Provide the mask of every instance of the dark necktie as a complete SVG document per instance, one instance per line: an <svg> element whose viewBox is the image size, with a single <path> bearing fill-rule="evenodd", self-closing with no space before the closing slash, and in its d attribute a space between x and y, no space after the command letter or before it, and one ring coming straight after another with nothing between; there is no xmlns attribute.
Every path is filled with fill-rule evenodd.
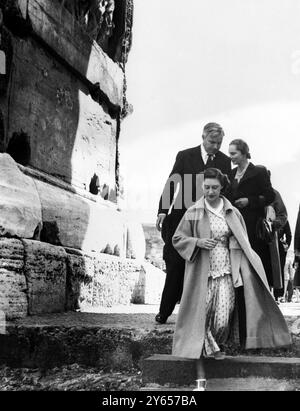
<svg viewBox="0 0 300 411"><path fill-rule="evenodd" d="M209 155L205 166L206 170L208 168L214 167L214 159L213 155Z"/></svg>

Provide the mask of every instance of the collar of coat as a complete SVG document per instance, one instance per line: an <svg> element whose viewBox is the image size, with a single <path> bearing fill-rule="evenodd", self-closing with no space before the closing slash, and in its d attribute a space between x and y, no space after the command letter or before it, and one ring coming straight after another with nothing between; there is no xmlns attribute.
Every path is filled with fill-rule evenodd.
<svg viewBox="0 0 300 411"><path fill-rule="evenodd" d="M222 198L224 202L224 208L226 214L228 211L232 211L234 207L233 206L224 196L220 195L220 198ZM202 196L194 205L194 207L202 209L206 209L205 208L204 196Z"/></svg>
<svg viewBox="0 0 300 411"><path fill-rule="evenodd" d="M240 180L239 183L240 184L245 181L259 174L263 174L267 172L265 167L260 165L256 166L251 162L249 162L249 164L244 174ZM231 171L231 179L232 181L235 177L237 171L237 167Z"/></svg>

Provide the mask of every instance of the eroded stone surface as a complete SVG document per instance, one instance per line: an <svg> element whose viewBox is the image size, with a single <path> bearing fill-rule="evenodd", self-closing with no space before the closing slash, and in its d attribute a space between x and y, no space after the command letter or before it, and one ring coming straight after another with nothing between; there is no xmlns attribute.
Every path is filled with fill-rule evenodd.
<svg viewBox="0 0 300 411"><path fill-rule="evenodd" d="M24 266L24 251L22 241L15 239L0 238L0 308L5 314L6 320L23 317L27 315L27 301L26 292L27 290L26 279L23 272Z"/></svg>
<svg viewBox="0 0 300 411"><path fill-rule="evenodd" d="M74 252L74 250L67 249L67 265L68 269L67 274L67 289L66 296L67 310L74 310L88 306L93 306L93 290L94 274L95 272L93 255L85 253Z"/></svg>
<svg viewBox="0 0 300 411"><path fill-rule="evenodd" d="M134 293L133 301L136 303L147 304L160 304L161 296L165 281L166 274L163 271L151 264L143 261L141 268L138 282L135 288Z"/></svg>
<svg viewBox="0 0 300 411"><path fill-rule="evenodd" d="M145 258L146 246L144 232L140 222L127 219L127 238L126 257L131 258L143 260Z"/></svg>
<svg viewBox="0 0 300 411"><path fill-rule="evenodd" d="M68 309L74 309L79 308L83 311L87 311L92 308L101 307L110 307L114 305L127 305L137 300L136 296L140 288L139 282L140 276L141 264L135 260L120 258L111 255L100 253L82 253L78 250L66 249L68 253L67 305Z"/></svg>
<svg viewBox="0 0 300 411"><path fill-rule="evenodd" d="M64 248L37 241L29 240L23 240L25 256L24 272L27 280L28 288L28 310L29 314L47 313L64 311L65 307L66 274L67 270L66 261L66 253Z"/></svg>
<svg viewBox="0 0 300 411"><path fill-rule="evenodd" d="M134 289L138 281L139 275L140 265L133 260L121 259L111 256L102 255L101 258L95 258L95 277L94 284L93 305L108 306L112 306L118 304L128 304L131 302Z"/></svg>
<svg viewBox="0 0 300 411"><path fill-rule="evenodd" d="M33 237L36 227L41 224L42 219L41 210L41 206L38 194L34 183L32 179L21 172L15 162L10 155L3 153L0 156L0 196L1 200L0 205L0 236L10 237L31 238Z"/></svg>
<svg viewBox="0 0 300 411"><path fill-rule="evenodd" d="M86 252L103 252L108 245L113 253L117 245L119 248L119 254L124 257L125 251L125 235L126 229L124 220L121 213L98 202L89 200L79 195L75 194L41 181L36 180L37 189L41 200L43 215L43 220L49 223L56 224L57 233L55 241L60 243L62 246L82 250ZM51 238L45 238L45 241L52 242Z"/></svg>
<svg viewBox="0 0 300 411"><path fill-rule="evenodd" d="M163 259L163 249L164 243L161 237L161 233L156 228L155 224L143 224L143 228L146 242L146 259L154 265L162 270L165 269L165 263Z"/></svg>

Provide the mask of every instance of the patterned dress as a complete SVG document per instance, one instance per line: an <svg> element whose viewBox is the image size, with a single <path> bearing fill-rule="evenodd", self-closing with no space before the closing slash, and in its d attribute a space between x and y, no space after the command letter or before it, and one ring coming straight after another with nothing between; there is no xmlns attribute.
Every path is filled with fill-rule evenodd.
<svg viewBox="0 0 300 411"><path fill-rule="evenodd" d="M234 310L235 300L235 293L231 273L230 257L228 243L231 232L225 219L225 212L223 208L218 214L211 211L207 210L211 229L211 237L219 241L217 244L210 252L210 267L208 275L208 284L206 302L206 330L203 348L203 355L207 357L212 355L216 352L220 350L219 344L224 344L228 338L230 321Z"/></svg>

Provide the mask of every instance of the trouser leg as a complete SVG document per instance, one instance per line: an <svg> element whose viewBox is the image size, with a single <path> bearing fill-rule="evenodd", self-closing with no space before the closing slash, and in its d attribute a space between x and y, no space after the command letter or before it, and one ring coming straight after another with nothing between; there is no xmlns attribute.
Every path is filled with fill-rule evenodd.
<svg viewBox="0 0 300 411"><path fill-rule="evenodd" d="M185 265L185 260L179 256L173 256L170 260L166 260L166 278L164 288L162 294L159 313L165 318L169 317L172 313L175 307L176 303L180 300L182 292L183 286L184 273Z"/></svg>
<svg viewBox="0 0 300 411"><path fill-rule="evenodd" d="M286 253L281 242L279 240L279 249L280 261L281 269L282 283L284 286L284 269L286 258ZM274 289L274 295L275 299L277 299L284 296L284 288L280 288L282 289Z"/></svg>

